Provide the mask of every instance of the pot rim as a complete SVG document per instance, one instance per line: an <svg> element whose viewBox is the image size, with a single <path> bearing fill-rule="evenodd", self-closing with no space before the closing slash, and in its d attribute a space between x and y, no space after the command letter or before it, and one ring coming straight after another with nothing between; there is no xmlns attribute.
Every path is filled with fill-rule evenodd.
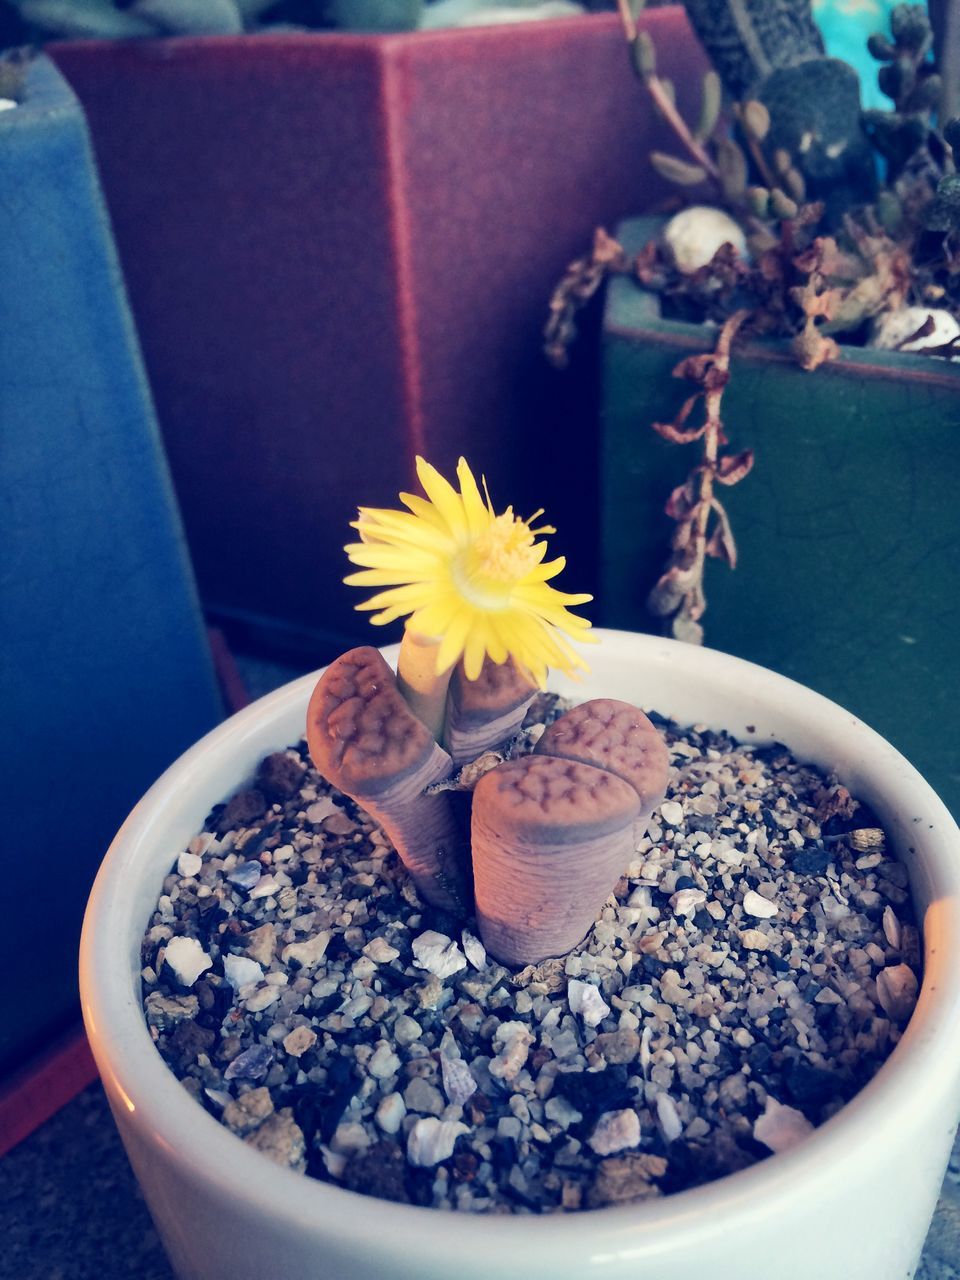
<svg viewBox="0 0 960 1280"><path fill-rule="evenodd" d="M132 986L128 945L131 895L125 884L125 864L150 845L154 827L211 752L227 744L277 750L281 744L256 744L266 727L308 700L320 672L310 673L265 696L219 725L179 758L150 789L123 824L102 863L85 913L80 954L81 1003L88 1034L103 1081L180 1167L185 1179L210 1181L239 1202L255 1197L259 1211L321 1236L369 1245L371 1225L384 1252L405 1251L453 1266L465 1250L534 1248L540 1243L563 1247L571 1265L595 1265L641 1253L648 1262L681 1233L688 1242L748 1226L752 1218L766 1217L805 1184L860 1158L865 1144L879 1139L901 1103L923 1087L924 1064L960 1063L960 829L930 785L886 740L837 704L793 681L732 655L649 636L597 628L607 653L652 667L671 670L697 683L725 684L787 707L810 707L804 718L827 723L855 743L867 773L881 773L899 811L913 812L927 877L930 904L924 920L924 975L916 1011L900 1042L872 1080L848 1103L796 1148L696 1188L635 1204L562 1214L496 1217L398 1204L360 1195L278 1167L240 1141L186 1093L153 1044ZM382 650L388 660L395 659L397 645ZM430 1229L455 1222L456 1231Z"/></svg>

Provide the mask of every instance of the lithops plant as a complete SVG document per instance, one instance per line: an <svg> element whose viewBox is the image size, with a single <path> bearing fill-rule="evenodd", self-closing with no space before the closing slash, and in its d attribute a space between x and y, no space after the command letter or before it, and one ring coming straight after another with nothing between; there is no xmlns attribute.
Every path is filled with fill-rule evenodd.
<svg viewBox="0 0 960 1280"><path fill-rule="evenodd" d="M471 835L478 925L485 947L496 958L510 965L524 965L564 954L582 940L630 860L641 802L634 788L610 772L570 760L534 755L503 763L482 777L474 792Z"/></svg>
<svg viewBox="0 0 960 1280"><path fill-rule="evenodd" d="M452 761L408 707L397 689L396 677L376 648L360 647L342 655L324 671L311 697L307 718L307 741L313 761L321 775L353 799L381 824L423 897L437 907L462 913L470 901L467 855L448 793L427 794L425 788L451 774Z"/></svg>
<svg viewBox="0 0 960 1280"><path fill-rule="evenodd" d="M474 791L471 840L478 924L486 949L504 963L527 964L564 954L583 939L632 857L638 825L664 797L670 771L667 747L654 725L638 708L614 699L595 699L579 705L546 728L532 755L502 764L481 779Z"/></svg>
<svg viewBox="0 0 960 1280"><path fill-rule="evenodd" d="M639 797L642 816L648 814L664 799L669 773L669 754L663 737L646 715L637 707L617 699L594 699L578 705L548 726L534 749L537 754L577 761L611 772L633 787Z"/></svg>
<svg viewBox="0 0 960 1280"><path fill-rule="evenodd" d="M498 665L487 657L477 679L468 680L462 662L456 666L450 682L443 742L457 768L474 760L484 752L494 749L515 736L537 691L537 686L512 658Z"/></svg>

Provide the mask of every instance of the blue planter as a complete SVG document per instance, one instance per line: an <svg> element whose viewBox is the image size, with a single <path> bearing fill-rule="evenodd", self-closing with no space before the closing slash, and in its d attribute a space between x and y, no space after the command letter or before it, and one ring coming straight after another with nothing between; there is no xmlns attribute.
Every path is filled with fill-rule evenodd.
<svg viewBox="0 0 960 1280"><path fill-rule="evenodd" d="M29 69L24 103L0 114L0 527L0 708L0 794L4 818L0 971L8 976L0 1025L0 1074L42 1045L76 1012L75 956L84 901L103 852L131 805L173 758L221 717L222 710L173 496L81 108L52 62L40 57Z"/></svg>

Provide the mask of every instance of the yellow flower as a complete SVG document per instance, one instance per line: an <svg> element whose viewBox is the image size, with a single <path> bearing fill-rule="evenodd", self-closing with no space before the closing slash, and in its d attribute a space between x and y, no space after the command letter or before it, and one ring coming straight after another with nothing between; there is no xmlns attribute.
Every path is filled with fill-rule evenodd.
<svg viewBox="0 0 960 1280"><path fill-rule="evenodd" d="M457 465L460 493L429 464L417 457L417 473L427 497L399 494L408 511L361 508L354 526L363 540L345 547L350 562L363 568L344 579L350 585L388 588L356 607L376 611L371 622L384 625L408 614L407 629L419 635L437 639L437 673L447 671L463 656L467 678L478 678L485 655L500 664L510 656L543 687L549 666L570 674L587 667L565 638L590 639L590 623L566 609L593 599L589 594L563 594L547 583L565 568L563 557L545 563L546 543L535 538L556 531L550 527L531 528L540 511L525 522L508 509L497 515L487 492L485 501L464 458Z"/></svg>

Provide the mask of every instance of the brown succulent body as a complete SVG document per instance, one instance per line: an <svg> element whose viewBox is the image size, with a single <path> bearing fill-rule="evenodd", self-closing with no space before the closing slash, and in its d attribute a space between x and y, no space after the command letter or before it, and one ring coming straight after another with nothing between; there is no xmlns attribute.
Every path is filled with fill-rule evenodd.
<svg viewBox="0 0 960 1280"><path fill-rule="evenodd" d="M643 712L631 704L613 699L596 699L578 705L548 727L535 748L535 753L578 761L606 770L628 783L639 796L641 813L649 813L664 798L669 774L669 754L662 736Z"/></svg>
<svg viewBox="0 0 960 1280"><path fill-rule="evenodd" d="M410 710L397 688L395 675L377 650L366 645L343 654L322 674L309 703L307 719L307 739L311 756L320 774L363 807L383 827L422 895L433 904L448 910L464 911L470 899L466 852L448 793L424 794L425 787L450 775L453 762Z"/></svg>
<svg viewBox="0 0 960 1280"><path fill-rule="evenodd" d="M537 685L510 659L500 665L488 658L484 662L479 677L472 681L466 678L462 663L458 664L451 679L448 695L444 742L456 768L512 738L520 728L526 712L537 691Z"/></svg>
<svg viewBox="0 0 960 1280"><path fill-rule="evenodd" d="M482 777L473 794L472 838L477 916L483 943L493 955L507 964L528 964L566 953L583 938L632 855L634 824L640 811L640 799L632 787L614 774L577 761L534 755L507 762Z"/></svg>

